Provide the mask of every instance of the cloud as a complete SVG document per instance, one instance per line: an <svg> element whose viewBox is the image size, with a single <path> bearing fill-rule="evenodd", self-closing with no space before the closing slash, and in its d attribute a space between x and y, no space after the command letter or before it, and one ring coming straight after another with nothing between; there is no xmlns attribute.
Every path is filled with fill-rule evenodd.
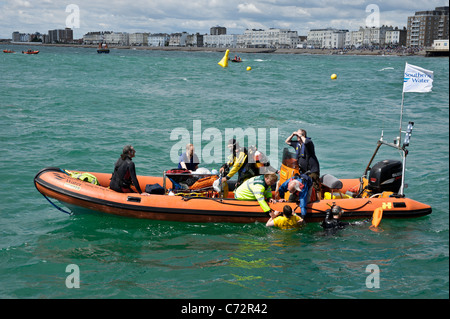
<svg viewBox="0 0 450 319"><path fill-rule="evenodd" d="M376 4L380 10L380 23L401 27L406 26L408 16L414 15L414 11L431 10L438 6L448 5L448 0L395 0L258 0L194 0L190 1L180 0L135 0L131 1L109 0L1 0L0 5L0 38L10 38L13 31L28 33L39 32L46 33L51 29L64 28L68 14L65 10L67 5L74 2L80 9L80 28L74 30L74 38L79 38L89 31L144 32L165 32L169 33L185 31L191 33L208 33L210 27L218 25L227 27L227 33L242 34L246 28L285 28L298 31L300 35L306 35L311 28L320 28L331 27L355 30L364 24L367 16L366 7L370 4Z"/></svg>
<svg viewBox="0 0 450 319"><path fill-rule="evenodd" d="M238 4L237 8L239 13L256 14L258 14L263 13L252 3L245 3L241 4Z"/></svg>

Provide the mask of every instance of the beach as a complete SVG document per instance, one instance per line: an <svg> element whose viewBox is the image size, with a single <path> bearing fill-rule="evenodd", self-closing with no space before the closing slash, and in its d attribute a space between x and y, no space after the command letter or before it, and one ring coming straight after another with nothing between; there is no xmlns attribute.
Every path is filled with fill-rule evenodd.
<svg viewBox="0 0 450 319"><path fill-rule="evenodd" d="M232 54L243 53L262 53L285 54L296 54L313 55L317 54L322 55L357 55L380 56L386 55L397 56L408 56L412 55L421 56L426 56L426 49L419 50L407 48L403 49L354 49L350 50L344 49L310 49L298 48L282 49L262 48L226 48L198 47L176 47L168 46L162 47L140 46L121 46L109 45L109 49L134 50L172 51L199 52L224 52L229 49ZM43 44L39 42L14 42L12 43L3 43L6 45L42 46L49 47L79 47L97 49L98 45L72 44Z"/></svg>

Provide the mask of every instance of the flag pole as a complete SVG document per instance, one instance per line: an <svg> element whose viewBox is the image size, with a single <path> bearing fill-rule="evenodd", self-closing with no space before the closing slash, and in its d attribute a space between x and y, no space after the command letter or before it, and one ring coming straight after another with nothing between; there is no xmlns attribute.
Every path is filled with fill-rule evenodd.
<svg viewBox="0 0 450 319"><path fill-rule="evenodd" d="M404 92L402 92L401 110L400 119L399 131L399 135L397 139L397 146L400 147L401 136L402 130L402 121L403 115L404 99Z"/></svg>
<svg viewBox="0 0 450 319"><path fill-rule="evenodd" d="M402 124L403 113L404 101L404 92L402 89L401 113L400 116L399 135L397 139L397 148L402 151L402 170L401 185L398 194L401 196L405 195L404 194L404 186L405 176L406 156L407 154L404 148L401 148L400 142L401 144Z"/></svg>

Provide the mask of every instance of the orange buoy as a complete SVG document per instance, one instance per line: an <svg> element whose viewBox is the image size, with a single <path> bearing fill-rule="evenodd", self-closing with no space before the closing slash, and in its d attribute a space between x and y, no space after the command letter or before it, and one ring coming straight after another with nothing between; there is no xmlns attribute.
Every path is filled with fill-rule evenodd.
<svg viewBox="0 0 450 319"><path fill-rule="evenodd" d="M379 207L374 210L374 211L372 219L372 226L377 227L380 223L382 218L383 212L383 211L382 207Z"/></svg>

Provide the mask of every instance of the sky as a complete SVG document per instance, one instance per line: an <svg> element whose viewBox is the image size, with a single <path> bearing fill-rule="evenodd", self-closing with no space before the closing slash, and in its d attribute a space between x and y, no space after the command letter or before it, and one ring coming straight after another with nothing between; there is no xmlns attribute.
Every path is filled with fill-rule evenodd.
<svg viewBox="0 0 450 319"><path fill-rule="evenodd" d="M385 25L403 28L407 23L407 17L414 15L415 11L432 10L438 6L449 6L449 0L285 0L131 0L0 0L0 38L11 38L12 32L31 33L38 32L47 34L49 30L70 27L74 30L74 38L82 38L84 34L90 31L96 31L168 33L181 32L208 34L211 27L222 26L227 28L227 34L241 34L247 29L258 29L281 28L297 31L299 35L306 35L310 29L330 27L352 31L358 30L360 26Z"/></svg>

